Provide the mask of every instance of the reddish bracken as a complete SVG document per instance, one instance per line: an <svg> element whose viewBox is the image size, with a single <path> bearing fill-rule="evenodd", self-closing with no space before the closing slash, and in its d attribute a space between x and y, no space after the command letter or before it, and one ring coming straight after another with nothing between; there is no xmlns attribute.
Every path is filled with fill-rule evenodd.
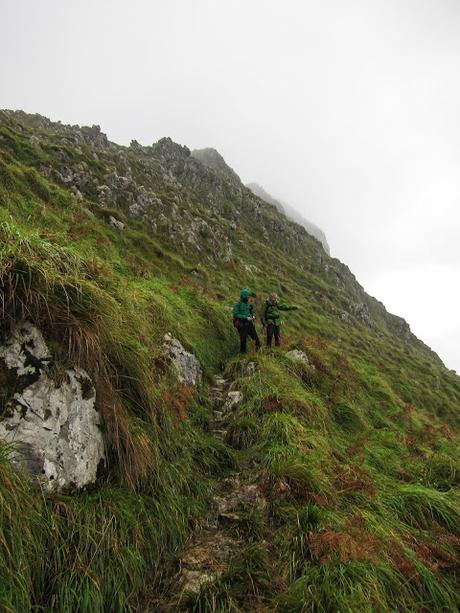
<svg viewBox="0 0 460 613"><path fill-rule="evenodd" d="M359 525L355 527L351 526L345 526L343 531L331 530L324 530L318 533L310 534L307 538L307 543L312 557L322 563L326 563L338 556L341 561L375 561L382 548L382 542Z"/></svg>
<svg viewBox="0 0 460 613"><path fill-rule="evenodd" d="M335 483L337 490L337 494L345 494L352 491L362 491L374 496L377 492L372 480L372 477L366 469L355 464L350 464L346 465L337 465L335 473L336 474Z"/></svg>
<svg viewBox="0 0 460 613"><path fill-rule="evenodd" d="M166 408L170 413L174 422L177 425L188 417L188 409L191 399L196 393L195 387L191 385L181 385L171 391L166 390L163 396Z"/></svg>

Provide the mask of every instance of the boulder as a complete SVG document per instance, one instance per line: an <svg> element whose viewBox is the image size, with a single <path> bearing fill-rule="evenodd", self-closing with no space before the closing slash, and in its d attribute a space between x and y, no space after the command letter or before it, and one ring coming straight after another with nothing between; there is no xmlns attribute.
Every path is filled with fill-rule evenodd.
<svg viewBox="0 0 460 613"><path fill-rule="evenodd" d="M297 349L293 349L293 350L286 352L286 356L293 360L301 361L307 364L309 364L309 359L306 353L302 351Z"/></svg>
<svg viewBox="0 0 460 613"><path fill-rule="evenodd" d="M110 214L108 220L110 225L116 230L121 231L125 228L125 224Z"/></svg>
<svg viewBox="0 0 460 613"><path fill-rule="evenodd" d="M227 393L227 397L223 406L223 412L231 412L241 403L243 399L243 395L241 391L231 391Z"/></svg>
<svg viewBox="0 0 460 613"><path fill-rule="evenodd" d="M198 360L195 355L185 350L180 341L172 336L171 334L167 333L164 337L164 346L171 360L177 369L179 380L184 383L196 386L202 379L202 369Z"/></svg>
<svg viewBox="0 0 460 613"><path fill-rule="evenodd" d="M0 440L14 444L11 460L16 467L39 476L46 489L61 489L67 486L82 487L95 481L98 467L105 457L100 415L95 407L96 393L91 379L83 369L77 368L68 369L60 375L58 383L50 375L51 355L40 331L29 322L23 322L13 327L9 335L0 346L0 361L10 371L15 371L15 391L7 401L4 414L0 419Z"/></svg>

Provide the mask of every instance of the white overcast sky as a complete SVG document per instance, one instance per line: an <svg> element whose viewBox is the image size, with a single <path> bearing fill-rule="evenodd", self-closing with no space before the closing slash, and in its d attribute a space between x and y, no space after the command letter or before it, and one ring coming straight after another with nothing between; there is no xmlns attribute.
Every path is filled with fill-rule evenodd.
<svg viewBox="0 0 460 613"><path fill-rule="evenodd" d="M414 332L438 352L448 366L460 372L460 245L460 0L78 0L0 0L0 107L36 112L67 123L100 124L111 140L127 144L133 138L146 145L166 135L192 148L214 146L245 181L257 181L275 196L291 204L326 232L333 254L348 265L368 292L383 301L389 310L407 318Z"/></svg>

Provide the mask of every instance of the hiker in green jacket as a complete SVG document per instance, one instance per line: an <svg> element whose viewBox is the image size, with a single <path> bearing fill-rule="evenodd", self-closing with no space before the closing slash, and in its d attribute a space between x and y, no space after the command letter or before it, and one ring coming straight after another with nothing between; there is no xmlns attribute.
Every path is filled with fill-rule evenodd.
<svg viewBox="0 0 460 613"><path fill-rule="evenodd" d="M234 324L237 329L240 336L240 353L246 353L247 349L247 336L251 337L255 341L256 350L260 349L260 343L254 323L256 318L254 305L249 302L249 297L255 297L255 293L245 287L240 293L240 300L232 306Z"/></svg>
<svg viewBox="0 0 460 613"><path fill-rule="evenodd" d="M289 306L279 301L278 296L274 291L265 302L262 314L262 324L265 329L266 327L266 343L268 347L271 347L273 336L275 339L275 346L280 346L280 332L281 320L280 311L288 311L295 310L299 307L293 306Z"/></svg>

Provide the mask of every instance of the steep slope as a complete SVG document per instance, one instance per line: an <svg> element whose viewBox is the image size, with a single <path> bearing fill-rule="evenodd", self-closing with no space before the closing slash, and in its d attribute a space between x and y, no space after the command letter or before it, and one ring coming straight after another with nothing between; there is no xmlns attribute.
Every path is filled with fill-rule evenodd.
<svg viewBox="0 0 460 613"><path fill-rule="evenodd" d="M272 197L263 187L256 183L250 183L246 185L256 196L273 205L279 210L285 214L289 218L295 221L304 227L307 231L310 234L319 240L323 246L324 250L330 255L330 251L326 236L320 228L306 219L294 209L291 206Z"/></svg>
<svg viewBox="0 0 460 613"><path fill-rule="evenodd" d="M198 160L205 166L211 169L225 179L240 185L241 180L234 170L228 165L218 151L212 148L205 148L198 150L192 150L191 155Z"/></svg>
<svg viewBox="0 0 460 613"><path fill-rule="evenodd" d="M366 294L347 267L327 254L317 240L239 182L203 164L185 148L165 138L146 148L133 141L128 148L109 142L97 127L66 126L35 115L8 111L0 112L0 265L2 322L0 348L4 348L17 322L30 321L39 329L48 348L46 376L59 391L69 369L84 369L93 382L106 450L106 463L92 486L43 492L39 481L13 469L11 445L0 446L0 607L6 610L101 611L197 610L370 611L456 610L458 583L455 571L458 542L458 416L460 381L410 330L408 325ZM261 296L274 289L299 307L286 324L283 350L236 358L237 343L229 309L241 286L250 285ZM241 544L198 593L180 594L180 560L186 558L187 542L203 525L227 520L226 533ZM224 479L236 473L268 502L263 510L242 504L226 518L215 517ZM8 423L17 398L36 383L14 375L0 350L0 423ZM224 414L217 435L213 424L217 409L209 382L222 371L232 391L241 391L242 401ZM197 356L205 373L201 384L179 374L170 357L178 352L189 366L192 359L185 349ZM26 342L22 345L31 369L40 370ZM185 348L164 339L177 338Z"/></svg>

